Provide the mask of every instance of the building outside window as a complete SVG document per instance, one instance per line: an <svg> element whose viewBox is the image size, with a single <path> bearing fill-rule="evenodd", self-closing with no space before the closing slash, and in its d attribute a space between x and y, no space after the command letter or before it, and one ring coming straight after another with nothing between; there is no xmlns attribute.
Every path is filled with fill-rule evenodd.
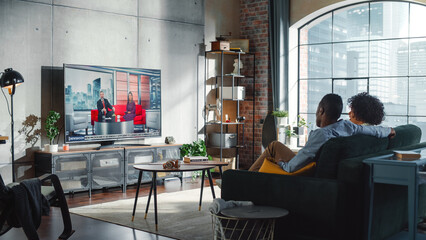
<svg viewBox="0 0 426 240"><path fill-rule="evenodd" d="M372 95L376 96L385 104L386 120L381 124L393 127L409 123L419 126L423 131L422 141L426 141L426 28L424 24L426 20L426 6L420 4L397 1L373 1L359 3L331 11L316 18L299 28L299 32L298 113L314 126L316 108L321 98L326 94L332 92L340 95L343 99L344 105L342 119L348 119L349 108L346 99L360 92L368 92ZM304 145L304 140L300 139L299 145Z"/></svg>

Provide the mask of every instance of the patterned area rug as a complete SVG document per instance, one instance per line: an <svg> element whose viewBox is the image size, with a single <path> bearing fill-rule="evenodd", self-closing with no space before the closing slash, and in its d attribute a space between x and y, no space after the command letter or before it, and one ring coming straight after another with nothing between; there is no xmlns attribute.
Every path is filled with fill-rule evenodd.
<svg viewBox="0 0 426 240"><path fill-rule="evenodd" d="M70 212L80 215L137 229L144 231L182 240L191 239L213 239L212 220L208 208L213 199L211 192L210 187L205 187L203 193L202 211L198 211L198 205L200 194L200 189L195 189L170 193L165 193L157 195L158 217L158 233L155 228L153 197L152 196L147 219L144 219L145 209L148 197L140 197L138 201L134 222L131 221L134 199L128 199L70 209ZM220 196L220 190L216 185L215 190L216 197Z"/></svg>

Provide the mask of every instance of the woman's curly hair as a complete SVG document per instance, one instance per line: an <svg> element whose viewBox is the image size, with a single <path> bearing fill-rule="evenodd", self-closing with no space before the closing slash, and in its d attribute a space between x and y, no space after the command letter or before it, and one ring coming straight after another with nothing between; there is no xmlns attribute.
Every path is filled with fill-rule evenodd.
<svg viewBox="0 0 426 240"><path fill-rule="evenodd" d="M384 111L384 106L382 102L376 97L372 96L365 92L362 92L348 99L348 103L357 120L359 120L372 125L379 125L384 119L385 112Z"/></svg>

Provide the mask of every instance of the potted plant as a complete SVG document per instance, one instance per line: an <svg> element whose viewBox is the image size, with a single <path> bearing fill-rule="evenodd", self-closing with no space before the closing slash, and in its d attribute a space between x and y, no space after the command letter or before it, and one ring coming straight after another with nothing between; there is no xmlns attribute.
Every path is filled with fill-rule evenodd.
<svg viewBox="0 0 426 240"><path fill-rule="evenodd" d="M22 122L22 128L17 132L20 134L24 134L26 143L31 145L31 148L33 148L40 137L41 135L41 130L40 128L36 129L35 128L39 121L41 121L41 118L36 116L32 114L30 114L30 115L26 117L25 121Z"/></svg>
<svg viewBox="0 0 426 240"><path fill-rule="evenodd" d="M209 160L213 160L211 156L207 154L207 149L205 143L202 139L200 139L197 141L192 142L192 144L183 144L181 148L180 149L180 154L181 158L185 157L186 156L203 156L208 157ZM192 180L194 181L201 173L201 171L194 171L192 175ZM214 169L210 170L214 172Z"/></svg>
<svg viewBox="0 0 426 240"><path fill-rule="evenodd" d="M304 135L305 131L305 129L309 128L308 124L309 125L312 123L307 123L307 121L300 115L298 115L298 118L299 120L297 124L297 127L294 127L294 132L300 136Z"/></svg>
<svg viewBox="0 0 426 240"><path fill-rule="evenodd" d="M278 120L278 125L285 125L287 124L288 112L289 111L280 110L276 109L278 110L272 112L272 115L276 117Z"/></svg>
<svg viewBox="0 0 426 240"><path fill-rule="evenodd" d="M291 142L291 138L294 138L299 136L295 133L294 132L290 125L287 129L286 127L285 134L285 145L286 145L290 146L292 141Z"/></svg>
<svg viewBox="0 0 426 240"><path fill-rule="evenodd" d="M47 150L47 151L52 152L57 152L58 150L58 144L54 144L55 137L56 138L59 134L59 130L56 124L57 124L58 121L60 117L60 115L59 113L54 111L50 111L46 119L45 125L45 129L50 142L50 144Z"/></svg>
<svg viewBox="0 0 426 240"><path fill-rule="evenodd" d="M39 150L39 147L35 147L35 145L40 137L41 135L41 129L39 128L36 129L36 125L41 121L41 118L36 116L36 115L31 114L22 122L22 126L20 130L19 129L17 133L25 135L25 142L30 145L32 146L25 150L26 152L26 156L30 158L31 159L33 159L33 153L38 150Z"/></svg>

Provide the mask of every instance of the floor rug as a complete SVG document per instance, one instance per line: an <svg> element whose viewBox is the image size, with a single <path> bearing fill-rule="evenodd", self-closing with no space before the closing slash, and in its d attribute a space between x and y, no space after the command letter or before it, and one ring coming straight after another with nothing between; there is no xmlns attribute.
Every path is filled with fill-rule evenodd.
<svg viewBox="0 0 426 240"><path fill-rule="evenodd" d="M96 219L121 225L165 236L182 240L191 239L213 239L212 221L208 208L213 199L211 192L210 187L205 187L203 193L202 211L198 211L198 206L200 194L200 189L195 189L170 193L165 193L157 195L158 217L158 231L155 231L154 208L153 198L152 196L147 219L144 219L145 209L148 197L139 197L134 222L131 221L132 209L133 209L134 199L128 199L105 203L80 207L69 209L72 213ZM215 190L216 196L220 196L220 190L216 185Z"/></svg>

